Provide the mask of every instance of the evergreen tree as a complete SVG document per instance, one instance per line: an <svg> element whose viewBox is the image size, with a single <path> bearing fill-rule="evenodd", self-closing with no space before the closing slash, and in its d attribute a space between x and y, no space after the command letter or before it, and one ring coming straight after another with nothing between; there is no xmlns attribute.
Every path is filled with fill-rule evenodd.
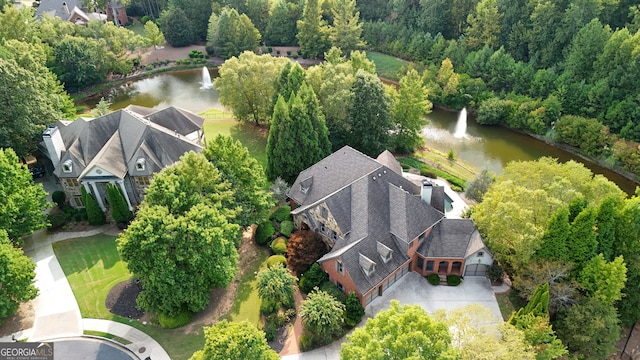
<svg viewBox="0 0 640 360"><path fill-rule="evenodd" d="M300 149L296 144L297 142L293 131L291 131L292 124L287 103L281 95L277 101L274 109L266 147L267 157L267 168L266 172L268 180L273 180L279 176L288 183L293 183L299 171L296 163Z"/></svg>
<svg viewBox="0 0 640 360"><path fill-rule="evenodd" d="M540 249L537 250L537 256L542 259L567 261L569 259L569 255L567 247L567 242L571 228L568 218L569 218L569 211L567 207L563 207L558 209L549 222L549 224L542 238Z"/></svg>
<svg viewBox="0 0 640 360"><path fill-rule="evenodd" d="M577 270L581 269L587 261L596 255L597 247L598 246L595 229L596 208L592 207L587 207L577 216L571 225L571 228L567 243L567 247L569 256L569 260L574 262Z"/></svg>
<svg viewBox="0 0 640 360"><path fill-rule="evenodd" d="M530 299L526 306L520 308L517 312L513 313L509 321L513 325L515 325L517 321L517 318L521 317L527 314L531 314L535 316L540 316L549 317L549 283L543 283L538 286L533 294Z"/></svg>
<svg viewBox="0 0 640 360"><path fill-rule="evenodd" d="M616 210L620 204L618 200L614 197L610 197L602 201L598 209L596 220L597 235L598 247L597 252L603 255L605 260L610 261L613 259L613 247L615 239L616 215Z"/></svg>
<svg viewBox="0 0 640 360"><path fill-rule="evenodd" d="M277 0L273 5L271 15L268 20L266 31L264 35L265 43L271 46L291 46L296 45L296 22L292 20L289 6L286 0Z"/></svg>
<svg viewBox="0 0 640 360"><path fill-rule="evenodd" d="M93 195L87 192L84 187L81 187L81 191L83 202L85 206L87 213L88 221L90 225L101 225L105 224L106 220L105 214L99 206Z"/></svg>
<svg viewBox="0 0 640 360"><path fill-rule="evenodd" d="M314 164L325 157L331 154L331 143L329 140L329 134L324 115L320 107L319 102L312 88L305 83L303 83L299 90L299 94L303 103L303 105L306 110L317 138L318 146L318 152L314 154L309 154L314 157Z"/></svg>
<svg viewBox="0 0 640 360"><path fill-rule="evenodd" d="M303 18L297 22L298 32L297 37L302 56L306 58L320 58L329 48L328 35L327 37L328 30L326 22L322 18L320 7L318 0L306 0L303 12Z"/></svg>
<svg viewBox="0 0 640 360"><path fill-rule="evenodd" d="M357 325L365 314L365 311L357 297L353 291L349 293L346 301L345 310L345 321L346 325L352 327Z"/></svg>
<svg viewBox="0 0 640 360"><path fill-rule="evenodd" d="M119 187L115 185L111 184L106 185L107 194L107 198L109 203L111 207L111 215L114 221L118 223L123 222L127 222L132 219L132 215L127 204L126 200L123 195Z"/></svg>
<svg viewBox="0 0 640 360"><path fill-rule="evenodd" d="M390 100L383 84L378 77L359 69L356 75L356 80L353 86L353 92L354 96L351 108L349 110L349 122L351 127L349 145L362 152L374 158L378 156L381 152L385 150L388 143L389 131L392 127L391 121Z"/></svg>
<svg viewBox="0 0 640 360"><path fill-rule="evenodd" d="M349 54L353 51L362 49L366 46L364 42L361 38L362 24L359 19L360 13L356 10L356 0L336 0L332 9L333 19L333 23L329 30L331 46L341 49L345 54Z"/></svg>
<svg viewBox="0 0 640 360"><path fill-rule="evenodd" d="M162 29L167 41L171 46L178 47L183 47L191 44L194 39L194 35L191 29L191 24L184 11L180 8L175 7L164 16L161 19Z"/></svg>
<svg viewBox="0 0 640 360"><path fill-rule="evenodd" d="M495 0L482 0L477 5L473 14L469 14L467 19L469 26L466 31L466 40L468 45L475 50L479 49L486 45L490 47L497 47L498 43L498 38L501 29L500 22L502 15L499 11Z"/></svg>
<svg viewBox="0 0 640 360"><path fill-rule="evenodd" d="M253 51L258 47L261 35L245 14L239 15L235 9L225 7L218 16L212 14L210 21L208 39L208 46L212 48L215 55L219 56L224 59L228 59L235 56L239 56L243 51Z"/></svg>

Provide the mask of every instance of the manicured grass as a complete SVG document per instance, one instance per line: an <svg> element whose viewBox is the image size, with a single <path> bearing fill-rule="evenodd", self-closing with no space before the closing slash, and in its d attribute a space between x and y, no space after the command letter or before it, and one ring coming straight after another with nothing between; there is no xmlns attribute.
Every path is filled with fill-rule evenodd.
<svg viewBox="0 0 640 360"><path fill-rule="evenodd" d="M113 340L119 343L124 345L128 345L131 344L131 341L109 333L99 332L101 331L83 330L83 335L95 336Z"/></svg>
<svg viewBox="0 0 640 360"><path fill-rule="evenodd" d="M211 109L199 114L205 118L204 127L205 135L206 139L213 139L219 134L230 136L234 139L239 140L248 149L250 154L265 168L267 164L266 147L268 132L267 128L263 127L257 127L252 124L244 124L239 122L233 118L233 113L218 109Z"/></svg>
<svg viewBox="0 0 640 360"><path fill-rule="evenodd" d="M388 79L396 81L400 79L399 75L399 71L403 66L407 66L408 62L398 58L380 53L376 52L367 52L366 55L367 58L375 63L376 67L376 71L379 76Z"/></svg>
<svg viewBox="0 0 640 360"><path fill-rule="evenodd" d="M136 328L148 334L164 347L172 359L188 359L194 352L203 347L204 339L202 330L186 333L180 329L167 330L154 325L145 325L136 320L132 320L112 314L106 308L104 304L107 295L113 286L122 281L128 280L131 276L126 267L125 262L121 260L117 251L114 236L97 235L85 238L73 239L57 243L53 245L55 253L70 284L80 308L81 313L84 318L94 318L118 321Z"/></svg>
<svg viewBox="0 0 640 360"><path fill-rule="evenodd" d="M230 321L239 322L245 320L250 322L261 328L260 308L261 304L261 300L258 294L256 274L260 270L262 265L268 257L268 252L265 248L260 248L260 258L252 264L246 271L243 277L241 278L240 283L232 309L224 318Z"/></svg>
<svg viewBox="0 0 640 360"><path fill-rule="evenodd" d="M113 319L114 315L106 309L105 302L107 295L113 286L132 277L126 266L125 262L121 260L117 251L114 236L102 235L96 235L90 237L63 241L53 244L54 251L69 282L76 298L83 318Z"/></svg>
<svg viewBox="0 0 640 360"><path fill-rule="evenodd" d="M502 316L505 321L509 319L511 315L515 310L515 308L511 302L507 293L503 293L505 294L495 294L498 303Z"/></svg>
<svg viewBox="0 0 640 360"><path fill-rule="evenodd" d="M127 29L135 33L136 35L145 36L144 27L144 26L140 21L136 20L135 19L132 23L126 26Z"/></svg>
<svg viewBox="0 0 640 360"><path fill-rule="evenodd" d="M439 164L432 165L424 162L418 159L411 157L405 157L403 158L398 158L398 162L406 167L410 167L419 170L425 168L433 173L439 177L444 179L453 185L458 187L463 191L466 184L466 179L454 175L443 169L443 167Z"/></svg>
<svg viewBox="0 0 640 360"><path fill-rule="evenodd" d="M428 162L435 165L440 169L450 174L467 181L473 180L479 172L478 170L467 164L463 163L458 159L450 160L446 154L431 148L430 148L416 152L415 157L426 160Z"/></svg>

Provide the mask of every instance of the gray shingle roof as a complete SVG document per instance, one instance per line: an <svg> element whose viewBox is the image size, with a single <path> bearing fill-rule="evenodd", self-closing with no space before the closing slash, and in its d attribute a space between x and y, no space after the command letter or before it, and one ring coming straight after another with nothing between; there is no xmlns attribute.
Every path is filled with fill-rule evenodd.
<svg viewBox="0 0 640 360"><path fill-rule="evenodd" d="M438 258L446 257L447 258L464 258L473 235L478 232L474 225L472 220L468 219L444 219L435 226L425 240L416 251L425 257Z"/></svg>
<svg viewBox="0 0 640 360"><path fill-rule="evenodd" d="M128 107L94 119L78 119L70 123L60 121L56 122L66 149L61 158L61 163L70 159L73 163L72 172L66 173L57 165L54 173L60 177L81 178L96 165L118 177L122 178L128 173L138 176L152 174L178 161L180 156L188 151L201 151L202 147L197 143L190 140L173 130L197 129L197 123L188 112L172 108L176 111L144 111L142 107ZM136 163L139 158L145 158L145 170L141 172L136 170ZM150 121L146 116L155 115L155 121ZM169 129L165 128L161 123L172 127ZM142 114L135 111L140 110Z"/></svg>
<svg viewBox="0 0 640 360"><path fill-rule="evenodd" d="M386 150L380 154L376 159L378 162L386 166L390 169L398 174L402 175L402 168L400 164L391 152L387 150Z"/></svg>

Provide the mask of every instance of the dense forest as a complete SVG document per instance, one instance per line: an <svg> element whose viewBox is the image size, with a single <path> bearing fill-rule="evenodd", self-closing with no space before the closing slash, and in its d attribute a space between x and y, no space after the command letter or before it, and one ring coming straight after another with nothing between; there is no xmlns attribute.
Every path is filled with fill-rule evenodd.
<svg viewBox="0 0 640 360"><path fill-rule="evenodd" d="M441 66L450 66L446 86L431 91L430 99L435 105L456 109L468 107L480 124L502 125L544 136L554 141L567 144L611 167L618 167L640 175L640 109L639 85L634 80L640 74L639 51L640 2L632 0L481 0L361 0L356 2L354 12L349 11L350 1L338 0L313 1L263 0L224 0L212 3L208 0L190 1L188 6L181 1L132 0L129 6L132 14L158 16L158 22L166 34L177 29L161 25L178 11L184 23L193 28L188 42L207 40L211 53L224 57L236 56L248 46L237 46L249 37L248 43L270 46L300 45L302 56L321 57L332 45L341 48L345 54L358 49L374 50L412 61L412 66L424 72L425 78L436 77ZM244 26L234 26L220 38L209 17L213 13L216 22L229 18L225 6L229 7ZM315 6L319 7L318 17L304 12Z"/></svg>

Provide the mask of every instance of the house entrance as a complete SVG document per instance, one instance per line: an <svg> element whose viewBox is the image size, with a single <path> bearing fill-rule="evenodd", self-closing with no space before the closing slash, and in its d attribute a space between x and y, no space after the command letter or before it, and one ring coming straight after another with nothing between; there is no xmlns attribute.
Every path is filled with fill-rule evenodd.
<svg viewBox="0 0 640 360"><path fill-rule="evenodd" d="M449 262L447 261L440 261L438 267L438 273L441 274L447 274L449 265Z"/></svg>

